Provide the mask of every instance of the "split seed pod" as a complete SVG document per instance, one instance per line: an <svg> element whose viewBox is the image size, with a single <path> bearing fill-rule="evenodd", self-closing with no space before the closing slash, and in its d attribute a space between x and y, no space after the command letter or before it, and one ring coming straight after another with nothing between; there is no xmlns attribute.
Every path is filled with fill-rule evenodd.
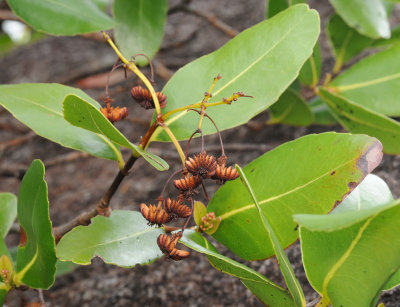
<svg viewBox="0 0 400 307"><path fill-rule="evenodd" d="M100 109L104 116L107 117L108 120L113 123L126 118L128 116L128 112L126 107L121 108L117 107L116 108L112 107L111 107L108 109L104 107Z"/></svg>
<svg viewBox="0 0 400 307"><path fill-rule="evenodd" d="M184 177L180 179L174 180L174 182L173 183L176 188L181 191L187 191L195 189L201 182L197 176L191 176L189 175L188 177Z"/></svg>
<svg viewBox="0 0 400 307"><path fill-rule="evenodd" d="M218 184L222 184L226 181L231 180L233 180L239 177L239 175L236 169L231 166L227 167L223 167L218 165L215 172L214 176L212 178L217 180L217 181Z"/></svg>
<svg viewBox="0 0 400 307"><path fill-rule="evenodd" d="M211 177L215 172L217 167L217 163L215 157L204 152L194 156L193 158L189 157L185 164L188 171L194 175L202 178L203 179L211 178Z"/></svg>
<svg viewBox="0 0 400 307"><path fill-rule="evenodd" d="M148 222L149 225L158 225L159 227L163 224L170 222L172 218L163 208L152 205L147 206L146 204L142 203L140 206L140 210L143 216Z"/></svg>
<svg viewBox="0 0 400 307"><path fill-rule="evenodd" d="M182 250L176 249L175 247L178 241L182 236L182 231L171 236L170 236L166 234L161 234L157 239L157 243L160 249L167 257L176 261L177 261L181 260L190 256L190 252Z"/></svg>
<svg viewBox="0 0 400 307"><path fill-rule="evenodd" d="M187 206L175 200L169 198L165 200L164 199L163 203L165 211L173 218L186 218L192 215L192 210Z"/></svg>
<svg viewBox="0 0 400 307"><path fill-rule="evenodd" d="M190 256L190 252L188 251L177 249L175 248L170 252L169 257L170 258L176 261L178 261L189 257Z"/></svg>
<svg viewBox="0 0 400 307"><path fill-rule="evenodd" d="M149 90L144 88L140 86L136 86L131 89L131 94L134 99L145 109L154 109L155 107L153 99L151 94ZM160 92L155 92L161 108L165 107L167 102L167 98L166 95L165 95Z"/></svg>

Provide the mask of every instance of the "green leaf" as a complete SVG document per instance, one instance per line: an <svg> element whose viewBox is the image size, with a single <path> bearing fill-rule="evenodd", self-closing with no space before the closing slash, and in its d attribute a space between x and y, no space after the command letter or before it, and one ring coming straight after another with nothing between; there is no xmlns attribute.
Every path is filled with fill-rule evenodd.
<svg viewBox="0 0 400 307"><path fill-rule="evenodd" d="M320 91L320 95L327 104L341 125L349 131L353 133L361 133L373 136L379 139L383 145L384 152L390 154L396 154L400 153L400 123L390 118L356 104L345 98L321 88Z"/></svg>
<svg viewBox="0 0 400 307"><path fill-rule="evenodd" d="M127 148L131 149L136 157L142 156L152 165L158 170L163 171L169 168L168 164L161 158L146 151L131 143L101 112L98 107L95 106L89 102L76 95L69 95L64 99L63 106L63 111L65 120L73 125L93 132L104 136L114 143Z"/></svg>
<svg viewBox="0 0 400 307"><path fill-rule="evenodd" d="M10 7L17 16L36 30L54 35L74 35L99 31L109 29L114 26L114 21L104 13L90 0L43 0L39 1L23 0L7 0Z"/></svg>
<svg viewBox="0 0 400 307"><path fill-rule="evenodd" d="M320 49L320 48L318 41L314 47L312 56L309 58L303 66L301 70L299 75L299 79L301 83L309 86L313 86L317 85L320 77L321 71L321 65L322 65Z"/></svg>
<svg viewBox="0 0 400 307"><path fill-rule="evenodd" d="M209 261L216 269L222 272L233 276L239 278L246 287L265 304L269 306L284 306L291 307L295 305L288 291L275 284L262 275L250 268L231 259L220 254L212 244L204 237L197 232L188 229L184 231L183 237L179 241L194 250L201 253L206 254Z"/></svg>
<svg viewBox="0 0 400 307"><path fill-rule="evenodd" d="M4 283L0 282L0 306L3 306L4 301L7 293L8 291L5 286Z"/></svg>
<svg viewBox="0 0 400 307"><path fill-rule="evenodd" d="M400 42L400 26L396 26L398 27L393 28L391 32L391 37L388 39L380 39L376 40L372 43L371 47L385 47L389 46L389 47Z"/></svg>
<svg viewBox="0 0 400 307"><path fill-rule="evenodd" d="M4 239L15 220L17 216L17 200L14 194L8 193L0 193L0 236Z"/></svg>
<svg viewBox="0 0 400 307"><path fill-rule="evenodd" d="M267 1L266 12L266 18L270 18L282 11L288 8L289 6L301 3L306 3L306 1L304 0L269 0Z"/></svg>
<svg viewBox="0 0 400 307"><path fill-rule="evenodd" d="M344 72L333 81L329 86L336 92L342 96L356 103L374 111L390 116L400 116L400 105L397 98L400 94L400 45L395 45L390 48L368 57L362 60Z"/></svg>
<svg viewBox="0 0 400 307"><path fill-rule="evenodd" d="M201 219L203 217L207 214L207 210L205 205L201 202L200 201L196 201L194 204L194 210L193 217L195 222L197 226L200 226L202 222Z"/></svg>
<svg viewBox="0 0 400 307"><path fill-rule="evenodd" d="M351 211L357 211L362 209L385 205L393 201L394 200L391 192L384 180L377 176L372 174L369 174L340 204L331 212L336 213Z"/></svg>
<svg viewBox="0 0 400 307"><path fill-rule="evenodd" d="M317 135L309 135L282 145L270 151L253 161L243 169L252 187L264 214L268 216L271 226L277 235L281 245L285 247L294 242L298 236L298 231L291 215L297 213L326 213L330 211L336 202L340 202L343 196L350 191L370 172L378 165L382 157L380 142L374 138L362 135L339 134L331 132ZM258 235L264 231L253 201L239 180L234 180L226 183L216 192L208 204L207 211L222 217L222 221L213 237L242 258L248 260L263 259L275 255L270 240L265 236Z"/></svg>
<svg viewBox="0 0 400 307"><path fill-rule="evenodd" d="M328 106L326 105L320 97L316 97L308 103L314 116L314 124L321 125L334 125L338 123L334 116L332 114L329 110Z"/></svg>
<svg viewBox="0 0 400 307"><path fill-rule="evenodd" d="M18 221L21 227L25 231L26 237L26 242L20 242L17 255L16 268L17 273L15 277L16 283L23 283L32 288L48 289L54 282L54 277L56 269L55 241L52 232L52 224L49 217L49 204L47 194L47 185L44 179L44 166L40 160L34 160L22 180L18 196Z"/></svg>
<svg viewBox="0 0 400 307"><path fill-rule="evenodd" d="M100 107L98 103L87 95L81 90L57 84L19 84L17 85L0 85L0 104L10 112L13 116L33 130L39 135L59 144L66 147L86 152L95 156L113 160L117 160L121 154L118 148L117 148L103 136L73 126L64 120L62 109L62 103L66 95L70 94L74 94L84 99L96 107Z"/></svg>
<svg viewBox="0 0 400 307"><path fill-rule="evenodd" d="M400 267L400 260L398 256L400 252L400 241L397 236L400 231L400 201L398 200L392 203L356 211L351 211L329 215L294 215L295 220L300 224L300 233L303 261L307 276L313 288L323 295L323 305L331 302L335 306L374 306L382 288Z"/></svg>
<svg viewBox="0 0 400 307"><path fill-rule="evenodd" d="M57 246L57 256L62 261L71 261L77 264L86 265L90 264L93 257L97 256L107 263L123 267L132 267L137 264L148 264L161 257L162 253L158 247L156 242L158 236L164 232L162 228L153 228L148 226L146 221L139 212L118 210L114 210L110 217L98 216L92 219L90 226L80 226L76 227L62 238Z"/></svg>
<svg viewBox="0 0 400 307"><path fill-rule="evenodd" d="M336 61L335 66L333 70L334 73L338 73L343 65L350 60L360 53L370 45L374 41L370 38L365 36L358 33L355 29L348 26L339 15L335 14L329 20L327 24L327 31L331 44Z"/></svg>
<svg viewBox="0 0 400 307"><path fill-rule="evenodd" d="M384 290L389 290L399 285L400 285L400 270L399 270L394 274L393 274L391 278L389 280L385 285L383 289Z"/></svg>
<svg viewBox="0 0 400 307"><path fill-rule="evenodd" d="M351 1L343 0L330 0L331 3L335 10L349 26L356 29L359 33L375 39L381 37L386 38L390 38L390 27L385 6L381 0L355 0Z"/></svg>
<svg viewBox="0 0 400 307"><path fill-rule="evenodd" d="M114 32L116 41L120 49L127 59L139 53L144 54L151 58L155 55L160 46L164 32L164 26L166 21L167 9L167 0L154 0L150 1L142 0L115 0L113 6L114 16L117 23ZM147 64L147 60L142 57L138 57L135 61L138 65L143 65Z"/></svg>
<svg viewBox="0 0 400 307"><path fill-rule="evenodd" d="M225 97L229 97L235 92L241 91L248 95L253 95L255 99L242 98L228 106L223 105L206 109L208 114L213 118L221 131L244 123L254 116L272 105L297 76L301 67L311 54L319 33L319 16L315 10L311 10L305 5L297 5L290 8L268 20L262 22L242 32L218 50L191 63L182 68L172 77L162 91L168 98L168 103L163 112L167 112L173 109L202 101L205 92L209 89L214 77L221 73L222 79L216 84L211 102L221 101ZM194 112L180 111L165 120L178 140L188 139L197 128L199 119L198 114ZM153 136L152 141L169 141L169 137L159 127ZM203 128L203 134L215 133L215 127L208 121L204 121Z"/></svg>
<svg viewBox="0 0 400 307"><path fill-rule="evenodd" d="M280 123L289 125L300 126L307 126L313 123L314 119L313 114L309 106L297 92L290 88L284 92L277 102L272 105L269 109L270 113L270 118L267 124L275 124Z"/></svg>
<svg viewBox="0 0 400 307"><path fill-rule="evenodd" d="M237 165L235 165L236 170L237 170L244 185L248 191L257 209L258 213L272 246L280 267L280 269L283 275L287 286L292 296L296 306L306 306L305 297L299 282L295 275L292 267L277 237L268 220L263 212L251 186L248 181L242 169Z"/></svg>

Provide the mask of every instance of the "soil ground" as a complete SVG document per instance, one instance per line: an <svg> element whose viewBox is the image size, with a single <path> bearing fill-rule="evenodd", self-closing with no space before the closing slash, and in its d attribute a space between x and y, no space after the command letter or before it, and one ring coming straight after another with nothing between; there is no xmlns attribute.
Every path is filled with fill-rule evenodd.
<svg viewBox="0 0 400 307"><path fill-rule="evenodd" d="M43 293L48 306L262 306L238 279L214 270L203 255L193 252L188 260L177 262L159 260L149 266L138 266L126 269L105 264L99 259L94 259L92 265L81 267L57 279L53 287ZM0 59L0 83L41 82L59 82L76 86L78 81L87 76L108 71L115 60L115 55L106 44L79 37L48 37L31 45L17 49L7 56ZM46 177L49 186L50 214L54 225L60 225L97 203L117 173L116 163L91 157L82 157L67 163L59 163L47 168ZM216 49L228 41L229 37L203 19L184 12L179 12L168 16L162 47L155 60L172 71L193 60ZM0 143L20 137L27 137L27 141L15 146L0 149L0 191L7 191L17 194L20 183L20 176L33 160L38 158L47 163L72 151L39 137L30 135L29 130L15 120L6 112L0 111ZM267 113L254 118L249 124L223 132L223 136L230 162L244 165L274 147L307 134L334 130L343 131L340 126L332 127L313 126L305 128L282 126L266 126ZM138 210L139 203L152 200L158 196L163 183L173 171L179 168L178 158L170 144L153 144L153 152L163 156L171 166L171 172L158 173L141 160L135 164L131 175L124 180L112 201L113 209L122 209ZM265 0L223 0L217 1L207 0L203 1L192 1L192 7L202 11L214 14L224 22L240 32L264 19ZM117 102L127 106L131 120L118 123L118 127L133 140L138 140L146 130L146 120L150 120L152 112L147 112L131 102L128 89L138 81L131 77L116 84L110 90L121 92L113 97ZM400 156L385 156L382 163L375 172L387 182L396 198L400 196ZM216 244L224 254L244 263L276 282L284 284L275 259L253 262L243 262L223 247ZM301 261L299 245L295 244L286 250L303 287L309 303L318 297L306 280ZM22 306L37 299L36 291L17 291L9 293L6 306ZM323 23L333 11L328 1L311 1L311 5L320 12ZM381 299L389 306L400 306L400 288L384 293ZM333 63L324 34L321 40L325 71L329 70ZM218 151L218 138L210 135L205 145ZM102 95L105 90L92 88L85 90L94 97ZM167 79L156 76L157 85L160 90ZM8 243L16 242L17 234L8 237ZM171 1L170 6L174 7L178 1Z"/></svg>

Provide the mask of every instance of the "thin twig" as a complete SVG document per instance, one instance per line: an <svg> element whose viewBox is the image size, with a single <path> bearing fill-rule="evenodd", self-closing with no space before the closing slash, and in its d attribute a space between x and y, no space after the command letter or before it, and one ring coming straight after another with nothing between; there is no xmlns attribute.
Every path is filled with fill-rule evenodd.
<svg viewBox="0 0 400 307"><path fill-rule="evenodd" d="M239 32L238 31L222 21L216 16L213 14L208 14L199 10L195 9L192 8L188 6L184 6L182 10L186 12L202 18L209 22L212 26L218 29L224 33L228 36L232 38L236 36Z"/></svg>
<svg viewBox="0 0 400 307"><path fill-rule="evenodd" d="M42 307L46 307L46 303L44 299L43 292L43 290L42 289L38 289L38 296Z"/></svg>
<svg viewBox="0 0 400 307"><path fill-rule="evenodd" d="M59 164L69 163L76 160L90 157L90 155L86 153L82 152L77 152L75 151L70 153L58 156L44 163L46 170L50 168ZM25 173L29 166L21 165L14 165L12 166L3 166L0 170L0 177L11 177L16 178L20 180L22 179Z"/></svg>
<svg viewBox="0 0 400 307"><path fill-rule="evenodd" d="M8 141L0 142L0 153L11 147L14 147L20 145L29 141L35 137L37 136L35 132L31 131L24 135L13 139Z"/></svg>
<svg viewBox="0 0 400 307"><path fill-rule="evenodd" d="M6 20L21 21L14 13L8 10L3 10L5 9L1 10L0 11L0 20Z"/></svg>
<svg viewBox="0 0 400 307"><path fill-rule="evenodd" d="M62 237L62 236L71 230L75 227L79 225L86 225L90 224L90 220L95 216L100 215L109 216L111 211L110 208L110 201L113 196L114 195L123 179L128 175L129 171L135 162L138 158L131 155L127 162L125 164L124 169L120 170L105 194L102 198L97 204L95 208L90 211L81 214L72 220L64 224L57 227L53 228L53 233L57 243Z"/></svg>

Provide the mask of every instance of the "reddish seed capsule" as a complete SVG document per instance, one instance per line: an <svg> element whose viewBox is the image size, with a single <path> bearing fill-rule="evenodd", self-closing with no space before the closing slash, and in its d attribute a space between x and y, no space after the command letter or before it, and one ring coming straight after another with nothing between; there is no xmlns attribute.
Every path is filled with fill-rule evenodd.
<svg viewBox="0 0 400 307"><path fill-rule="evenodd" d="M203 179L211 178L211 177L215 172L217 167L217 163L215 157L204 152L194 156L193 158L189 157L185 164L188 171L194 175L202 178Z"/></svg>
<svg viewBox="0 0 400 307"><path fill-rule="evenodd" d="M180 232L170 236L166 234L161 234L157 239L157 243L160 249L167 257L176 261L189 257L190 253L187 251L176 249L175 247L178 242L178 240L182 237L182 233Z"/></svg>
<svg viewBox="0 0 400 307"><path fill-rule="evenodd" d="M158 225L159 227L163 224L170 222L172 218L169 215L163 208L152 205L147 206L146 204L142 203L140 206L140 210L143 216L148 222L149 225Z"/></svg>
<svg viewBox="0 0 400 307"><path fill-rule="evenodd" d="M126 107L121 108L117 107L116 108L112 107L111 106L108 110L106 107L100 109L104 116L113 123L126 118L128 116L128 112Z"/></svg>
<svg viewBox="0 0 400 307"><path fill-rule="evenodd" d="M174 180L174 185L178 190L183 191L187 191L195 189L201 182L198 177L189 175L188 177L184 177L180 179Z"/></svg>
<svg viewBox="0 0 400 307"><path fill-rule="evenodd" d="M239 177L239 175L235 168L232 168L232 166L227 167L223 167L218 165L215 172L214 176L212 178L217 180L218 185L219 184L223 184L225 181L232 180L233 180Z"/></svg>
<svg viewBox="0 0 400 307"><path fill-rule="evenodd" d="M149 90L144 88L140 86L136 86L131 89L131 94L132 96L143 108L148 109L154 109L155 107L153 99L151 94ZM165 108L167 101L167 97L163 94L160 92L155 92L161 108Z"/></svg>
<svg viewBox="0 0 400 307"><path fill-rule="evenodd" d="M189 251L181 250L175 248L170 252L169 257L170 258L176 261L178 261L189 257L190 256L190 252Z"/></svg>
<svg viewBox="0 0 400 307"><path fill-rule="evenodd" d="M188 217L192 215L192 211L190 208L183 204L175 200L169 198L165 200L164 199L163 203L165 211L173 218L184 218Z"/></svg>

